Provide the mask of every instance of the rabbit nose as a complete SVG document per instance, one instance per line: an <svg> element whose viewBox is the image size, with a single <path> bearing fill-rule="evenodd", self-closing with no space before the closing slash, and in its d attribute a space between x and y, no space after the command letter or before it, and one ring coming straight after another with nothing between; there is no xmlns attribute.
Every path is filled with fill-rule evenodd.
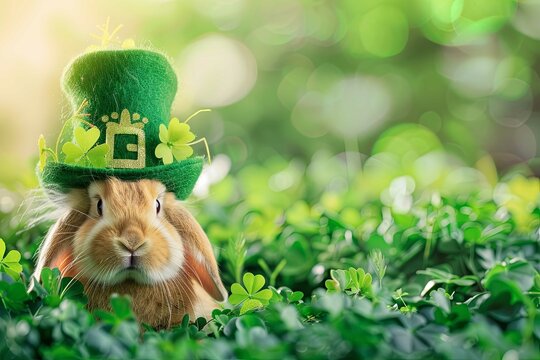
<svg viewBox="0 0 540 360"><path fill-rule="evenodd" d="M128 252L133 256L134 253L144 245L144 240L140 241L130 241L126 239L122 239L119 241L120 247L122 250L126 250Z"/></svg>
<svg viewBox="0 0 540 360"><path fill-rule="evenodd" d="M134 254L136 250L140 249L144 244L144 241L142 241L135 243L127 241L119 241L119 246L120 244L121 249L125 250L131 254L133 255Z"/></svg>
<svg viewBox="0 0 540 360"><path fill-rule="evenodd" d="M135 254L135 251L144 245L144 242L141 242L137 247L133 247L128 244L124 242L120 241L119 243L122 249L128 252L130 254L126 256L125 256L123 260L124 266L134 268L132 267L136 267L140 264L140 260L141 256Z"/></svg>
<svg viewBox="0 0 540 360"><path fill-rule="evenodd" d="M120 241L124 248L131 252L135 252L138 249L143 246L145 242L144 238L144 234L138 229L130 228L123 232Z"/></svg>

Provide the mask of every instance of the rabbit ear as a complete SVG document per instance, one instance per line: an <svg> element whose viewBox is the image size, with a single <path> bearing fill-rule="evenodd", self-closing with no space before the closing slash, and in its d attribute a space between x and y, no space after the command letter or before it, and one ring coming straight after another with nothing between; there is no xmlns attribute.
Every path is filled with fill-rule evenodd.
<svg viewBox="0 0 540 360"><path fill-rule="evenodd" d="M39 281L41 270L45 267L58 267L62 271L70 263L72 241L76 232L85 219L85 214L75 210L70 210L63 216L51 227L41 245L38 252L38 259L33 277ZM69 276L63 272L63 276Z"/></svg>
<svg viewBox="0 0 540 360"><path fill-rule="evenodd" d="M186 266L185 270L198 280L207 293L211 295L216 301L225 301L228 295L220 278L217 263L210 242L202 228L191 214L175 199L167 199L165 207L165 211L169 221L176 229L184 241Z"/></svg>

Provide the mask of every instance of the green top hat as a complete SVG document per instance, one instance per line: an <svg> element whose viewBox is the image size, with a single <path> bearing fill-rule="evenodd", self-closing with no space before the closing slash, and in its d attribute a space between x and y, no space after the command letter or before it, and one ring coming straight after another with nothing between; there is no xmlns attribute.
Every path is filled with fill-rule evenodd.
<svg viewBox="0 0 540 360"><path fill-rule="evenodd" d="M197 157L184 159L177 156L179 149L173 140L178 140L180 135L171 134L173 120L169 125L169 133L166 128L169 119L171 106L177 87L176 76L169 62L163 55L156 52L138 49L123 50L104 50L87 53L75 59L66 69L63 79L63 89L74 110L84 104L85 116L75 116L73 138L62 146L63 157L58 154L55 161L48 161L41 170L40 181L44 187L66 191L72 188L85 188L91 181L114 177L130 181L142 179L155 179L160 181L180 199L185 199L191 192L202 170L203 158ZM182 125L174 118L174 128L184 130L183 140L191 141L194 137L187 124ZM171 149L168 157L157 151L158 146ZM191 148L186 153L184 144L182 154L191 156ZM180 161L173 162L172 152Z"/></svg>

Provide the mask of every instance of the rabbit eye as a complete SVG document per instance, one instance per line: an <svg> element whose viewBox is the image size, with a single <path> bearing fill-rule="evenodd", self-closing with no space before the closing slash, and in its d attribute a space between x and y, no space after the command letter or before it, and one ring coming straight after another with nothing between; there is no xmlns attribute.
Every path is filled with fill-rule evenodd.
<svg viewBox="0 0 540 360"><path fill-rule="evenodd" d="M102 216L103 212L103 203L101 199L99 199L96 206L97 212L99 216Z"/></svg>
<svg viewBox="0 0 540 360"><path fill-rule="evenodd" d="M161 209L161 204L159 200L156 200L156 205L155 203L156 209L156 214L160 214L159 213Z"/></svg>

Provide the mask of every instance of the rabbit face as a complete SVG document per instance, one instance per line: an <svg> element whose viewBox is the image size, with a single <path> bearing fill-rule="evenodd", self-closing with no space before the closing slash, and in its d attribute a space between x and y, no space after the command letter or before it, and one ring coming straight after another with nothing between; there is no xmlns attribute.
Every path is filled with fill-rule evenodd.
<svg viewBox="0 0 540 360"><path fill-rule="evenodd" d="M127 280L148 284L166 281L177 275L184 264L184 246L180 235L168 220L165 214L167 201L176 201L166 194L165 188L159 181L143 180L136 182L125 182L113 178L105 181L94 182L89 186L87 194L88 215L74 236L73 247L73 263L81 276L96 282L111 285Z"/></svg>

